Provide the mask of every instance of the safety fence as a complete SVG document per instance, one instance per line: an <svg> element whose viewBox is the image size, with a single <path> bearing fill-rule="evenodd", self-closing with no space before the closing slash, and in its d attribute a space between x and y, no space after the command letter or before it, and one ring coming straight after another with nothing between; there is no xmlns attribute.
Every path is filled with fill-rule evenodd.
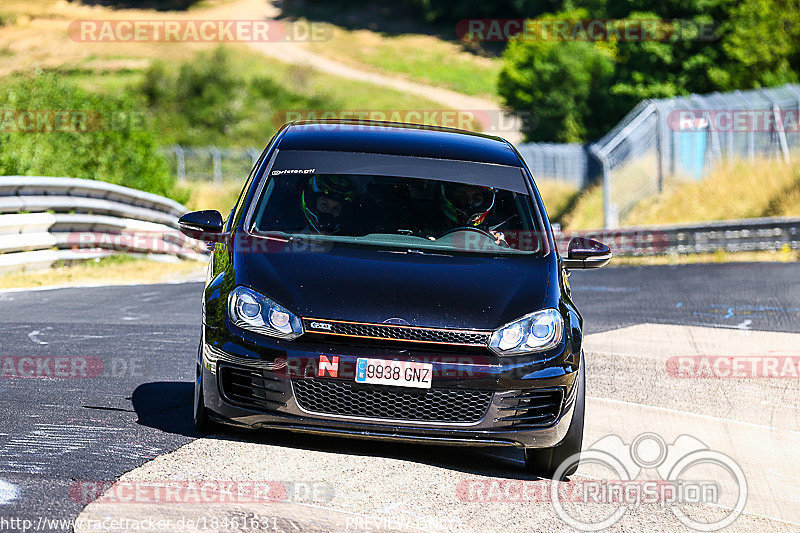
<svg viewBox="0 0 800 533"><path fill-rule="evenodd" d="M162 150L179 182L210 181L220 184L224 181L231 180L244 181L257 161L263 149L249 148L222 148L214 146L198 147L186 147L178 145L173 145Z"/></svg>
<svg viewBox="0 0 800 533"><path fill-rule="evenodd" d="M574 237L588 237L602 241L610 247L615 256L681 255L722 251L733 253L740 252L800 250L800 218L792 217L770 217L762 218L717 221L694 224L685 224L598 230L559 231L555 233L558 249L565 254L569 240Z"/></svg>
<svg viewBox="0 0 800 533"><path fill-rule="evenodd" d="M181 204L161 196L95 180L68 178L17 176L0 176L0 270L11 270L45 268L59 261L68 262L97 258L120 253L144 254L157 258L201 259L204 245L186 237L178 231L177 218L187 211Z"/></svg>
<svg viewBox="0 0 800 533"><path fill-rule="evenodd" d="M517 145L517 149L528 167L537 180L551 180L563 182L582 189L590 179L591 175L596 172L596 163L587 155L587 148L580 144L526 143Z"/></svg>
<svg viewBox="0 0 800 533"><path fill-rule="evenodd" d="M244 181L257 161L262 150L254 148L222 148L214 146L192 147L173 145L162 149L162 154L166 157L171 168L180 182L212 182L220 184L226 181ZM538 179L561 181L580 188L585 185L589 176L598 172L598 165L588 154L585 145L576 144L526 143L518 146L518 150L533 174Z"/></svg>
<svg viewBox="0 0 800 533"><path fill-rule="evenodd" d="M599 162L604 192L604 227L615 228L639 201L662 191L667 180L698 180L708 175L721 161L741 159L752 160L758 157L774 157L789 162L793 152L800 148L800 85L790 84L775 88L691 96L676 98L644 101L633 110L609 133L589 148Z"/></svg>

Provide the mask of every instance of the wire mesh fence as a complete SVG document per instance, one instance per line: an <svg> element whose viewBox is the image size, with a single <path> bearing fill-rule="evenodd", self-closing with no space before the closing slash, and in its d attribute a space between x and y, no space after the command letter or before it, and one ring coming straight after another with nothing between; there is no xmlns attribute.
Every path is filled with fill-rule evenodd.
<svg viewBox="0 0 800 533"><path fill-rule="evenodd" d="M518 151L537 180L553 180L568 183L580 189L585 185L589 175L591 159L587 156L586 148L580 144L525 143L517 146Z"/></svg>
<svg viewBox="0 0 800 533"><path fill-rule="evenodd" d="M600 162L604 188L604 227L616 227L639 201L663 190L665 180L698 180L708 175L721 161L762 157L777 157L789 162L792 152L800 148L800 85L791 84L775 88L643 101L633 110L608 134L589 148Z"/></svg>
<svg viewBox="0 0 800 533"><path fill-rule="evenodd" d="M212 181L220 183L230 180L244 181L261 154L261 150L253 148L220 148L215 146L199 147L184 147L177 144L162 150L179 181Z"/></svg>
<svg viewBox="0 0 800 533"><path fill-rule="evenodd" d="M174 145L162 150L174 172L180 181L210 181L245 180L262 151L255 148L221 148L213 146L201 147L189 147ZM584 186L590 162L583 145L574 144L527 143L517 147L536 179L555 180L569 183L579 188Z"/></svg>

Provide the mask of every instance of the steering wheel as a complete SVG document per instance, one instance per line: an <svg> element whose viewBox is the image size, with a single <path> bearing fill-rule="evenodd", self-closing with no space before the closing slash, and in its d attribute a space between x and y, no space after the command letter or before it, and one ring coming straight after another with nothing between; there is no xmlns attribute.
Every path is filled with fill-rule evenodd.
<svg viewBox="0 0 800 533"><path fill-rule="evenodd" d="M464 227L459 227L448 230L444 234L439 237L439 239L443 238L453 233L463 231L470 231L478 233L483 235L489 238L493 241L497 241L497 237L487 230L478 227L470 226L466 226Z"/></svg>

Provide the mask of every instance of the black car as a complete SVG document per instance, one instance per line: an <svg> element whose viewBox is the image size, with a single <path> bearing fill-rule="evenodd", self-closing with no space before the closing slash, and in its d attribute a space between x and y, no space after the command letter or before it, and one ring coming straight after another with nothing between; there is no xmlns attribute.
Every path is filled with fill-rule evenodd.
<svg viewBox="0 0 800 533"><path fill-rule="evenodd" d="M332 435L456 445L509 445L524 449L527 468L536 474L565 476L575 471L578 462L558 466L580 450L583 432L585 375L582 353L582 317L571 300L567 269L603 266L612 257L606 245L587 239L571 241L566 259L559 255L545 210L531 175L517 151L504 139L462 131L401 124L336 121L290 123L281 128L261 155L226 222L216 210L188 213L179 220L183 231L213 246L202 307L202 337L198 353L194 416L198 430L207 431L216 423Z"/></svg>

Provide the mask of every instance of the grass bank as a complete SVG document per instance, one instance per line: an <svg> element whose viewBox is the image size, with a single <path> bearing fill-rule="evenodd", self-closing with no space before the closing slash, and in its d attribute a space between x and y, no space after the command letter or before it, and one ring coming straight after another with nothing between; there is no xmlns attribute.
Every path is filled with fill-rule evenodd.
<svg viewBox="0 0 800 533"><path fill-rule="evenodd" d="M205 263L193 261L163 262L127 255L116 255L69 265L61 264L47 270L27 272L13 272L0 274L0 288L5 289L37 287L66 286L89 284L135 284L160 283L202 278L204 274Z"/></svg>
<svg viewBox="0 0 800 533"><path fill-rule="evenodd" d="M738 161L720 164L707 178L700 181L667 181L664 193L640 201L621 222L621 226L630 226L689 223L731 219L777 216L800 216L800 166L774 159L759 159L754 161ZM603 226L602 187L596 186L585 190L577 197L572 208L562 215L562 223L566 229L597 229Z"/></svg>
<svg viewBox="0 0 800 533"><path fill-rule="evenodd" d="M459 44L446 41L432 35L412 34L388 35L368 30L349 30L330 24L325 24L326 30L331 37L328 41L311 43L310 48L318 54L364 70L393 74L415 82L441 87L472 96L478 96L496 99L496 81L503 64L500 58L481 55L466 50Z"/></svg>

